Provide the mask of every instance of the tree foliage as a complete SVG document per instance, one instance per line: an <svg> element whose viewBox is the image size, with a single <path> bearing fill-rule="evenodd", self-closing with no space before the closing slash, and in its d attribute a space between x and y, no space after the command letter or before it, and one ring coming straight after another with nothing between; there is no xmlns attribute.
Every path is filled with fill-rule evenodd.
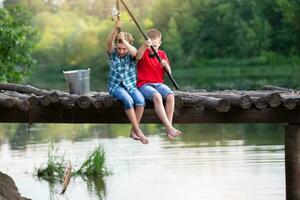
<svg viewBox="0 0 300 200"><path fill-rule="evenodd" d="M175 63L180 61L181 57L183 54L183 50L181 44L182 41L181 36L178 30L177 24L174 18L173 17L169 20L167 32L165 34L165 39L163 39L164 47L163 45L164 49L168 52L168 57L171 62L172 63L176 62Z"/></svg>
<svg viewBox="0 0 300 200"><path fill-rule="evenodd" d="M263 1L255 0L251 1L233 0L205 0L201 1L193 0L186 1L168 0L158 0L152 12L154 23L166 31L163 27L168 27L169 19L173 16L177 24L182 40L183 49L187 56L200 57L216 58L225 57L248 58L259 56L262 52L269 51L287 55L300 53L299 42L300 35L299 28L300 2L297 0L267 0Z"/></svg>
<svg viewBox="0 0 300 200"><path fill-rule="evenodd" d="M34 62L31 56L32 49L34 44L33 39L35 32L31 25L31 16L28 11L17 6L8 6L10 7L0 9L0 81L5 82L18 82L22 80L30 71L34 63Z"/></svg>
<svg viewBox="0 0 300 200"><path fill-rule="evenodd" d="M289 57L300 57L300 0L255 0L249 1L237 0L150 0L146 2L138 0L124 0L142 27L146 31L151 28L157 28L162 31L163 39L162 49L166 50L174 67L200 68L199 59L230 59L267 60L282 56ZM61 73L62 69L89 67L94 71L92 79L99 79L99 73L102 82L106 82L108 61L105 46L106 37L113 26L110 14L110 9L117 2L113 0L48 0L44 1L38 0L6 0L6 3L16 2L32 11L34 16L31 22L40 32L39 39L33 55L39 63L40 77L41 73ZM123 22L123 30L131 33L135 39L135 46L139 47L144 40L140 33L121 4L121 18Z"/></svg>

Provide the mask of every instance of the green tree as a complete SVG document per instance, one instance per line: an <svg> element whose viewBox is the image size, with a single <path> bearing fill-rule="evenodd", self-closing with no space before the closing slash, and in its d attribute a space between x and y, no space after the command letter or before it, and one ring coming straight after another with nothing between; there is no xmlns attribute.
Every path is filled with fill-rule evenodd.
<svg viewBox="0 0 300 200"><path fill-rule="evenodd" d="M267 50L270 45L269 37L271 29L267 21L263 17L256 4L252 2L233 0L226 0L218 2L220 1L214 3L205 16L200 29L198 44L204 48L203 55L210 57L242 57L247 58L259 55L262 50Z"/></svg>
<svg viewBox="0 0 300 200"><path fill-rule="evenodd" d="M29 74L30 70L34 64L34 60L32 59L31 54L34 44L34 37L36 33L30 24L31 14L26 10L20 7L16 6L9 6L6 8L0 9L0 81L5 82L20 82L25 76Z"/></svg>
<svg viewBox="0 0 300 200"><path fill-rule="evenodd" d="M300 0L267 0L261 1L257 0L256 2L262 11L264 17L268 22L271 26L272 30L270 38L271 40L271 45L269 50L277 53L286 55L294 51L299 54L300 50L300 28L299 24L300 14L299 15L300 9Z"/></svg>
<svg viewBox="0 0 300 200"><path fill-rule="evenodd" d="M166 32L163 37L163 45L165 50L166 50L168 57L172 64L179 63L182 58L183 52L182 45L181 47L181 42L182 42L180 33L178 31L177 25L175 20L173 16L172 18L170 18L168 26L168 30Z"/></svg>

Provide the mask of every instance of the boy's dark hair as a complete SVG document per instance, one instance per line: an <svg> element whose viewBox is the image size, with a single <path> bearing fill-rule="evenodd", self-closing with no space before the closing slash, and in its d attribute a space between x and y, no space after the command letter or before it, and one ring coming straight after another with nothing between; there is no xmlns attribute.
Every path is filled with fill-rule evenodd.
<svg viewBox="0 0 300 200"><path fill-rule="evenodd" d="M127 42L132 45L134 40L131 34L126 32L124 32L124 37ZM115 36L115 43L117 44L118 43L122 43L122 41L118 39L118 35L116 38Z"/></svg>
<svg viewBox="0 0 300 200"><path fill-rule="evenodd" d="M151 39L161 38L161 32L157 29L150 29L147 33L147 37Z"/></svg>

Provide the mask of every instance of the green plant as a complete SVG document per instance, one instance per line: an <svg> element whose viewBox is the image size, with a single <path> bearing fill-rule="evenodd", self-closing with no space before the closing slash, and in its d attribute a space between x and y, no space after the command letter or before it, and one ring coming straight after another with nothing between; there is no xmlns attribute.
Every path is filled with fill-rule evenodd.
<svg viewBox="0 0 300 200"><path fill-rule="evenodd" d="M88 158L82 165L78 171L75 173L82 176L104 176L109 175L109 173L106 168L105 165L105 153L103 149L99 147L97 147L91 154Z"/></svg>
<svg viewBox="0 0 300 200"><path fill-rule="evenodd" d="M62 181L66 164L64 157L62 155L61 157L56 155L58 149L54 147L53 143L50 143L48 154L48 159L47 163L43 166L37 169L35 175L38 177L51 182L58 181ZM83 163L79 169L80 170L73 170L73 175L76 176L80 176L89 178L92 177L103 177L111 174L112 173L108 171L105 166L105 152L101 147L97 147L88 157Z"/></svg>
<svg viewBox="0 0 300 200"><path fill-rule="evenodd" d="M54 149L54 147L53 143L50 143L50 146L48 152L48 160L46 164L46 167L42 167L38 169L37 170L36 175L40 178L47 180L51 182L58 180L62 180L64 173L64 167L65 169L64 162L65 164L64 159L57 156L56 153L58 149Z"/></svg>
<svg viewBox="0 0 300 200"><path fill-rule="evenodd" d="M36 32L30 24L31 20L31 13L27 10L19 6L9 5L9 6L0 10L0 81L9 82L20 82L24 77L28 75L35 62L31 57L31 53L34 46L34 39Z"/></svg>

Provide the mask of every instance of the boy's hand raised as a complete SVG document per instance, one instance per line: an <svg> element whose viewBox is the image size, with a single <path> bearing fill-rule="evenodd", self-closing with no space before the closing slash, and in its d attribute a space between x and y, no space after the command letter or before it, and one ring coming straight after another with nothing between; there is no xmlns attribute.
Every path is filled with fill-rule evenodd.
<svg viewBox="0 0 300 200"><path fill-rule="evenodd" d="M125 35L124 32L120 32L118 35L118 39L122 41L123 43L125 39Z"/></svg>
<svg viewBox="0 0 300 200"><path fill-rule="evenodd" d="M122 26L122 21L121 21L117 19L115 21L115 28L121 28Z"/></svg>
<svg viewBox="0 0 300 200"><path fill-rule="evenodd" d="M144 44L145 47L148 48L152 45L152 41L149 39L145 41Z"/></svg>

